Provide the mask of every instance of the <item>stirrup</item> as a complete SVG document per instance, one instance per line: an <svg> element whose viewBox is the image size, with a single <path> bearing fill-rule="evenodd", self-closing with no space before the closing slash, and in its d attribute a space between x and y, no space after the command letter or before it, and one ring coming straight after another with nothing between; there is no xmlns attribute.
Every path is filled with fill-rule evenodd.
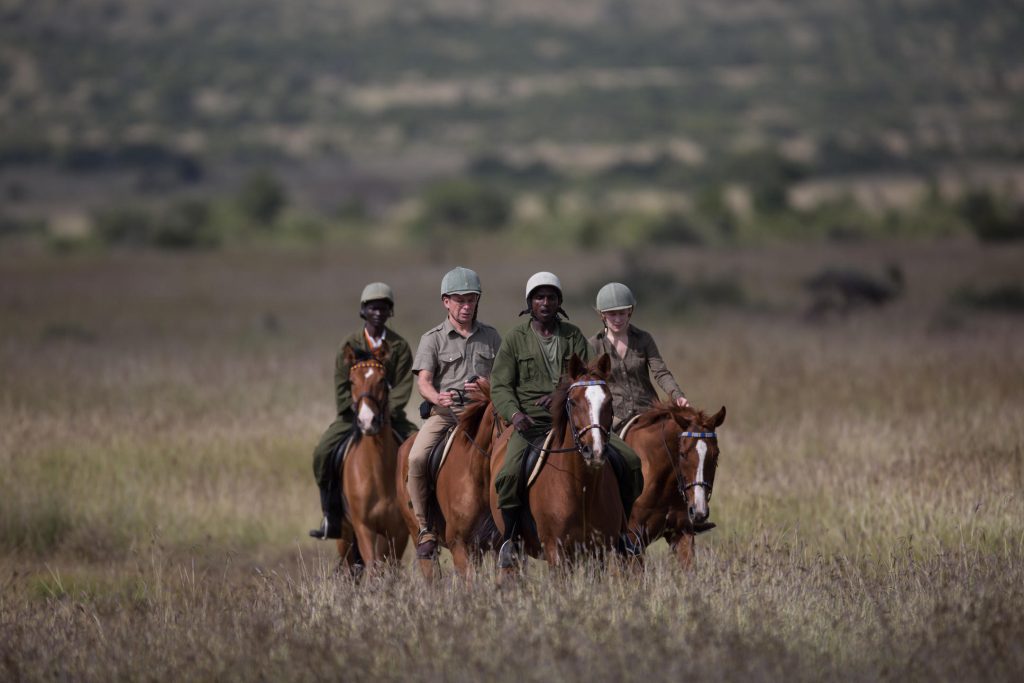
<svg viewBox="0 0 1024 683"><path fill-rule="evenodd" d="M434 559L437 553L437 548L438 540L436 534L426 527L422 527L419 531L417 539L416 553L417 559L428 560Z"/></svg>
<svg viewBox="0 0 1024 683"><path fill-rule="evenodd" d="M325 515L320 527L309 531L309 536L316 539L320 540L337 539L341 538L341 524L339 523L336 530L329 522L329 518Z"/></svg>
<svg viewBox="0 0 1024 683"><path fill-rule="evenodd" d="M514 539L505 540L499 549L497 565L499 569L509 569L516 568L519 563L519 554Z"/></svg>

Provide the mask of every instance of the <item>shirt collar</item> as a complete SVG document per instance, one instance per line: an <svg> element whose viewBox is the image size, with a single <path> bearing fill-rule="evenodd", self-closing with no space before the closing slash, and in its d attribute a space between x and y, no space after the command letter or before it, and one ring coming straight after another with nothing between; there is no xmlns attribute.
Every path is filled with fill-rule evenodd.
<svg viewBox="0 0 1024 683"><path fill-rule="evenodd" d="M442 329L446 335L455 334L459 336L462 336L452 323L450 317L446 315L445 319L442 325ZM471 336L478 330L478 321L474 319L468 337Z"/></svg>

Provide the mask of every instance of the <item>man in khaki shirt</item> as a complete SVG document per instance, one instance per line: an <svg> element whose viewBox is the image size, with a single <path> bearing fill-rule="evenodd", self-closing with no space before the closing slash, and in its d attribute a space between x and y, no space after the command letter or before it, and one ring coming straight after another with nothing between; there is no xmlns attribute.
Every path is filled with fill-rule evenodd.
<svg viewBox="0 0 1024 683"><path fill-rule="evenodd" d="M430 487L427 461L430 452L463 410L466 391L477 391L476 378L489 377L496 352L502 340L495 328L476 320L477 308L482 291L478 275L471 270L457 266L443 277L441 288L441 301L448 314L443 322L422 335L412 368L417 377L417 387L424 399L432 405L430 415L419 430L410 452L408 490L418 524L417 556L422 559L432 558L436 552L437 536L428 525L426 515Z"/></svg>

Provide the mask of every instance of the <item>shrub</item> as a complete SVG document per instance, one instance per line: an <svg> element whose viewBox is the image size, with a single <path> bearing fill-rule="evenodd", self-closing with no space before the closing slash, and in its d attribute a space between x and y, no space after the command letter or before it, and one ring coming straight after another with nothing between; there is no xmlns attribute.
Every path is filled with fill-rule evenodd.
<svg viewBox="0 0 1024 683"><path fill-rule="evenodd" d="M154 225L150 241L154 246L172 248L191 248L216 246L220 241L220 236L211 228L209 204L200 200L184 200L171 206Z"/></svg>
<svg viewBox="0 0 1024 683"><path fill-rule="evenodd" d="M245 217L264 227L272 225L288 202L286 190L282 183L269 172L265 170L255 172L248 176L238 194L237 199L240 208Z"/></svg>
<svg viewBox="0 0 1024 683"><path fill-rule="evenodd" d="M1007 201L995 198L989 191L974 191L967 194L960 203L960 213L968 223L974 233L981 241L994 242L1024 239L1024 206L1014 205Z"/></svg>
<svg viewBox="0 0 1024 683"><path fill-rule="evenodd" d="M428 233L449 231L462 232L481 231L492 232L503 228L507 223L511 214L511 205L505 194L487 185L465 180L457 180L440 183L429 187L422 197L423 205L418 221L420 228Z"/></svg>
<svg viewBox="0 0 1024 683"><path fill-rule="evenodd" d="M104 208L94 212L92 217L93 233L100 243L106 245L139 246L149 244L153 233L154 219L150 213L138 207L127 206Z"/></svg>
<svg viewBox="0 0 1024 683"><path fill-rule="evenodd" d="M963 306L987 310L1017 313L1024 313L1024 288L1015 284L1003 284L986 289L964 288L958 291L954 296L954 301Z"/></svg>

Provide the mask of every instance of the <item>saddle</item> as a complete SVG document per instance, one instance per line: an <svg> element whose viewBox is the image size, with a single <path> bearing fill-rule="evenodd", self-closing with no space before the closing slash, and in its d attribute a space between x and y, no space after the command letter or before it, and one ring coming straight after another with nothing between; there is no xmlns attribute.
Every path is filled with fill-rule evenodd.
<svg viewBox="0 0 1024 683"><path fill-rule="evenodd" d="M436 483L440 471L454 442L456 436L461 428L456 424L449 427L442 437L432 448L428 456L428 468L430 485L433 487Z"/></svg>
<svg viewBox="0 0 1024 683"><path fill-rule="evenodd" d="M637 414L632 417L619 427L617 431L618 435L621 439L625 440L626 436L628 432L641 415Z"/></svg>

